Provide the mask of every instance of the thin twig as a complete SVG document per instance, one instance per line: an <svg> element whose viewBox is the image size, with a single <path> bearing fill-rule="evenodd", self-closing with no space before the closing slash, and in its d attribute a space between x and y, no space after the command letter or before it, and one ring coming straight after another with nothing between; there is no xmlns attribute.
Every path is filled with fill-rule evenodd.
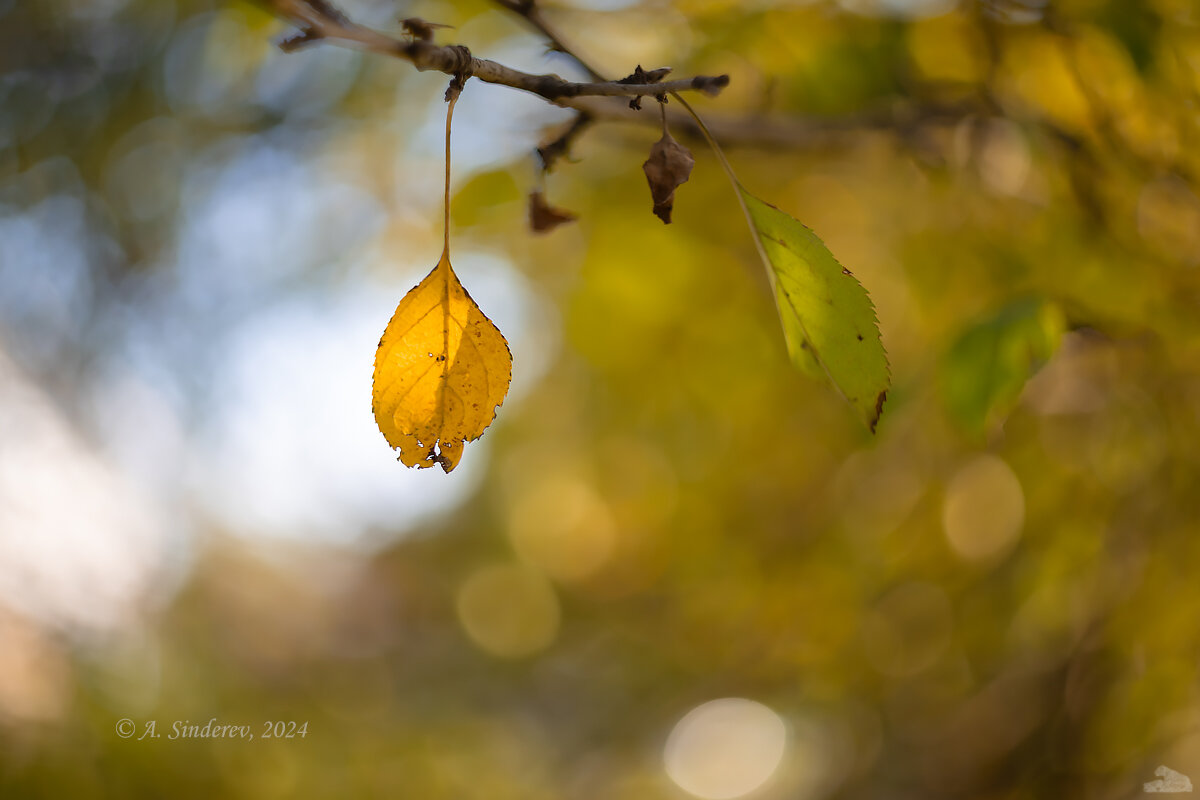
<svg viewBox="0 0 1200 800"><path fill-rule="evenodd" d="M567 46L564 42L545 20L536 5L535 0L494 0L501 6L521 16L527 23L549 41L552 50L562 53L573 60L590 75L593 81L604 82L606 78L573 50Z"/></svg>
<svg viewBox="0 0 1200 800"><path fill-rule="evenodd" d="M537 152L542 164L543 173L551 171L558 159L568 155L572 143L593 123L594 119L592 115L586 111L579 110L569 124L567 124L555 138L538 146Z"/></svg>
<svg viewBox="0 0 1200 800"><path fill-rule="evenodd" d="M324 0L262 0L276 13L289 19L300 27L304 42L319 38L341 46L347 46L408 60L420 71L435 70L451 75L468 74L482 81L527 91L559 105L572 98L589 96L632 97L693 90L715 95L729 83L728 75L704 76L652 84L626 83L611 81L579 82L567 81L556 75L535 75L515 70L497 62L475 57L463 46L440 46L421 39L400 39L353 22Z"/></svg>
<svg viewBox="0 0 1200 800"><path fill-rule="evenodd" d="M903 131L916 132L951 128L965 119L995 115L977 101L965 100L952 103L925 102L888 104L838 116L785 114L723 114L716 112L705 114L706 124L725 148L750 147L769 150L817 150L846 148L859 142L858 134L890 132L902 138ZM624 101L607 98L578 98L563 104L588 114L597 123L626 122L641 126L658 125L658 121L630 109ZM695 141L703 141L703 136L693 118L681 109L667 106L668 124L677 136L685 136Z"/></svg>

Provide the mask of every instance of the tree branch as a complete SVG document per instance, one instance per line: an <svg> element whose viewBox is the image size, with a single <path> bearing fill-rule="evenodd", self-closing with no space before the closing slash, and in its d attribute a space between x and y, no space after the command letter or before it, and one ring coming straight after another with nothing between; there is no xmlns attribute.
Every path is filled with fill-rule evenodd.
<svg viewBox="0 0 1200 800"><path fill-rule="evenodd" d="M352 47L408 60L420 71L435 70L451 75L469 75L485 82L507 86L532 93L558 105L571 98L591 96L608 97L636 97L673 92L693 90L715 95L729 83L729 75L699 76L688 79L650 83L599 81L586 83L567 81L556 75L535 75L515 70L493 61L474 57L467 48L460 46L440 46L416 35L406 41L353 22L325 0L261 0L273 11L297 24L301 34L284 41L285 50L321 39L340 46Z"/></svg>

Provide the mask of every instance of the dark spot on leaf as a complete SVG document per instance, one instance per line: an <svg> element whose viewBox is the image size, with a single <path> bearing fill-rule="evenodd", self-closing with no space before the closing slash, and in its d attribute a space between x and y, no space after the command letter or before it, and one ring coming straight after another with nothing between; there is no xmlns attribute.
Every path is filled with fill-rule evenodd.
<svg viewBox="0 0 1200 800"><path fill-rule="evenodd" d="M857 334L857 340L861 342L862 340L863 342L864 338L860 333L858 336Z"/></svg>

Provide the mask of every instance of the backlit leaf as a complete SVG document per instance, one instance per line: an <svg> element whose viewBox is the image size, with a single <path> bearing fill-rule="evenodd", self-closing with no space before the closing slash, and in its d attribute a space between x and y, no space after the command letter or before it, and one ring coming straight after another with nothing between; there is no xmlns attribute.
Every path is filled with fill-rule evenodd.
<svg viewBox="0 0 1200 800"><path fill-rule="evenodd" d="M439 463L447 473L459 463L465 441L476 440L493 420L498 406L504 401L511 380L512 358L505 338L464 289L453 270L446 252L436 267L401 300L380 341L375 360L372 400L377 424L391 447L400 449L400 460L407 466L425 468Z"/></svg>
<svg viewBox="0 0 1200 800"><path fill-rule="evenodd" d="M791 360L808 374L831 383L845 397L871 431L875 430L890 383L890 375L874 309L866 291L848 270L842 267L813 231L781 211L738 187L771 277Z"/></svg>

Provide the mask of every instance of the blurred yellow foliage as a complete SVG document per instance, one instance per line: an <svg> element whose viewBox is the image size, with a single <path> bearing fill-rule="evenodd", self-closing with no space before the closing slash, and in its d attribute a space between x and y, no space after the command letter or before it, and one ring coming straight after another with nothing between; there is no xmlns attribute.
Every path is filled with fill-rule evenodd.
<svg viewBox="0 0 1200 800"><path fill-rule="evenodd" d="M1013 35L1004 50L1001 67L1003 74L1000 79L1006 96L1017 103L1036 110L1039 114L1072 131L1087 130L1094 121L1092 110L1071 63L1066 43L1052 35L1033 30Z"/></svg>
<svg viewBox="0 0 1200 800"><path fill-rule="evenodd" d="M984 43L980 37L979 32L963 14L949 14L915 22L907 31L908 46L914 62L923 77L929 80L965 83L975 83L984 77L985 67L983 56Z"/></svg>
<svg viewBox="0 0 1200 800"><path fill-rule="evenodd" d="M587 101L597 115L546 176L531 153L573 121L575 111L471 79L462 98L455 145L455 268L422 255L443 242L442 75L323 41L286 55L270 44L292 32L257 6L189 0L0 2L0 798L428 798L432 800L667 800L748 792L756 799L1137 797L1161 764L1200 781L1200 591L1200 237L1200 12L1195 1L619 0L535 4L549 25L613 77L669 64L677 76L730 72L730 90L696 102L745 186L806 224L871 293L894 376L883 423L872 437L838 395L793 368L755 242L709 149L669 102L670 131L697 159L666 227L650 213L641 165L660 128L656 103ZM495 0L436 1L404 9L438 24L434 39L533 73L582 74ZM174 720L252 725L256 740L166 740ZM540 237L527 231L527 197L537 190L579 218ZM345 3L354 20L399 36L389 4ZM266 721L308 721L305 739L262 739ZM394 309L376 360L373 421L362 394L380 329ZM374 424L409 464L457 466L452 474L398 469ZM463 466L457 458L503 400L505 410Z"/></svg>

